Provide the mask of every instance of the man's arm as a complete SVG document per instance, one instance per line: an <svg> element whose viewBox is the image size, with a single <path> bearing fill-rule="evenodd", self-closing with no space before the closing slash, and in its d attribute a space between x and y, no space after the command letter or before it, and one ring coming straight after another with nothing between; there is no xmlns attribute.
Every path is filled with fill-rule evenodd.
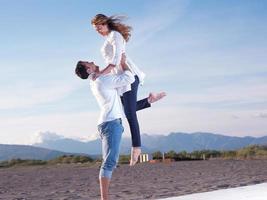
<svg viewBox="0 0 267 200"><path fill-rule="evenodd" d="M100 75L104 75L110 73L111 71L115 66L116 65L110 64L108 66L98 73L95 73L93 77L93 80L96 80ZM127 67L127 68L129 67L125 65L127 65L126 62L126 56L124 52L121 56L121 60L120 63L122 67L122 68Z"/></svg>
<svg viewBox="0 0 267 200"><path fill-rule="evenodd" d="M123 53L121 57L121 62L120 63L122 67L123 72L124 71L127 70L131 71L128 66L126 62L126 55Z"/></svg>
<svg viewBox="0 0 267 200"><path fill-rule="evenodd" d="M121 64L122 68L124 72L121 74L112 75L110 80L109 87L114 88L116 88L131 84L132 83L135 81L134 75L133 75L125 61L126 61L126 57L124 54L122 55Z"/></svg>

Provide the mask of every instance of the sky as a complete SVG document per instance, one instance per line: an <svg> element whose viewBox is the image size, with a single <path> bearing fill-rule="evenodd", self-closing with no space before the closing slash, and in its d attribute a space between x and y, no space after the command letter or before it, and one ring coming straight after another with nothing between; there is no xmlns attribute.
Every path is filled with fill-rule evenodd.
<svg viewBox="0 0 267 200"><path fill-rule="evenodd" d="M94 61L101 67L106 67L100 52L104 38L97 34L89 22L96 14L101 13L109 16L114 14L127 16L125 23L133 27L132 36L127 45L127 53L131 58L146 74L145 84L139 87L138 95L139 99L147 97L150 92L167 91L167 97L159 102L153 104L151 108L139 112L138 116L142 133L153 135L158 134L166 135L172 132L208 132L232 136L249 136L258 137L267 135L267 35L267 2L263 0L224 0L220 1L204 0L137 0L133 1L117 0L106 1L102 0L43 0L0 0L0 111L0 144L32 144L49 136L55 136L85 140L91 140L99 137L96 126L99 113L99 108L90 90L88 80L82 80L75 76L74 71L77 61L82 60ZM123 134L126 138L130 135L127 122L124 121L125 130Z"/></svg>

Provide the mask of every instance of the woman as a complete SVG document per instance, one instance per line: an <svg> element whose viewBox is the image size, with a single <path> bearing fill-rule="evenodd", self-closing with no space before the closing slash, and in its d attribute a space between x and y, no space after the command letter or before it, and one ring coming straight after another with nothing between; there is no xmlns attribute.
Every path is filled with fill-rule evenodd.
<svg viewBox="0 0 267 200"><path fill-rule="evenodd" d="M123 71L121 67L120 63L122 59L126 59L126 63L132 72L135 76L135 82L130 85L124 87L118 88L118 92L121 97L124 108L125 114L130 127L132 141L131 156L130 165L133 166L138 160L138 158L141 153L141 142L139 125L136 113L137 109L137 92L139 83L142 84L144 80L145 74L130 60L128 56L125 57L125 50L126 42L128 42L131 35L132 28L122 23L122 18L114 16L108 17L102 14L97 14L91 21L91 23L99 34L105 37L106 39L101 49L101 52L107 64L107 66L97 74L95 75L94 80L100 75L111 73L119 74ZM149 104L153 103L166 95L163 91L162 93L154 94L150 93L149 98L148 96L147 100Z"/></svg>

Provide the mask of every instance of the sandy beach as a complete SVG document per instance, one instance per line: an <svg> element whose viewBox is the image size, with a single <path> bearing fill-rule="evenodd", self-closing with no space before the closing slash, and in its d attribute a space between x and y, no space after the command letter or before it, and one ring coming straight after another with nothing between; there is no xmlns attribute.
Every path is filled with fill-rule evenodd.
<svg viewBox="0 0 267 200"><path fill-rule="evenodd" d="M225 188L229 188L250 185L267 182L267 160L214 160L212 161L185 161L169 163L162 163L148 164L150 163L139 164L134 167L130 167L127 165L121 165L114 171L112 182L110 189L110 198L116 200L120 199L127 200L156 199L178 196L182 195L216 190ZM20 200L26 199L33 200L40 199L63 200L72 199L91 200L100 198L98 179L98 166L90 166L83 164L69 165L40 166L22 167L4 168L0 169L0 199L3 200L15 199Z"/></svg>
<svg viewBox="0 0 267 200"><path fill-rule="evenodd" d="M238 187L223 189L206 192L201 193L197 193L175 197L165 198L160 200L214 200L216 197L216 200L237 200L235 199L242 200L266 200L267 194L267 182L266 182L264 183L263 183L252 185Z"/></svg>

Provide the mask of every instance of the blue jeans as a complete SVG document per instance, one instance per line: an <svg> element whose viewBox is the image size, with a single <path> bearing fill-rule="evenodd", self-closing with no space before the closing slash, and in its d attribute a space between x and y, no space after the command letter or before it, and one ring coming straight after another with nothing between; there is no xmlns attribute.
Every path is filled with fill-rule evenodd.
<svg viewBox="0 0 267 200"><path fill-rule="evenodd" d="M123 126L122 125L121 119L116 119L114 120L101 123L103 124L98 125L98 131L99 131L102 142L102 155L103 161L100 170L99 174L99 178L104 177L111 179L113 170L115 168L119 158L120 145L122 134L124 130Z"/></svg>
<svg viewBox="0 0 267 200"><path fill-rule="evenodd" d="M124 109L125 114L130 128L132 142L132 146L135 147L141 147L141 140L139 124L137 117L136 111L141 110L147 108L151 106L148 102L147 98L137 101L137 94L139 82L139 78L135 75L135 80L131 85L131 90L124 93L121 99Z"/></svg>

